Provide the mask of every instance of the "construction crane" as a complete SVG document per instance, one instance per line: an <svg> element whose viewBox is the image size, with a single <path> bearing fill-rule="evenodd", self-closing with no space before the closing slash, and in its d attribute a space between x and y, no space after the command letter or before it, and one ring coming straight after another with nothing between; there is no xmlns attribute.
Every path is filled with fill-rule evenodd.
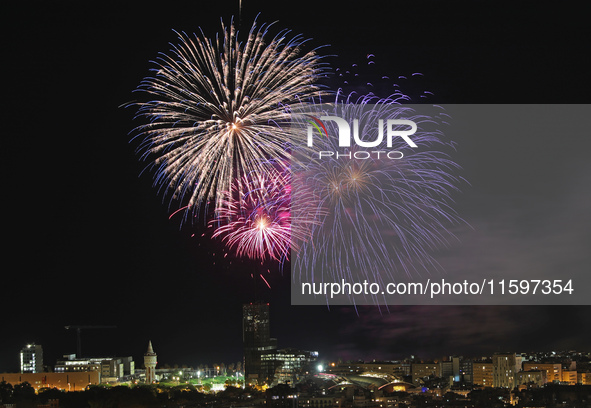
<svg viewBox="0 0 591 408"><path fill-rule="evenodd" d="M84 329L112 329L116 328L116 326L112 326L90 325L81 325L83 326L75 325L68 325L70 326L65 326L66 331L71 329L76 330L77 338L77 355L76 353L77 358L81 358L81 330Z"/></svg>

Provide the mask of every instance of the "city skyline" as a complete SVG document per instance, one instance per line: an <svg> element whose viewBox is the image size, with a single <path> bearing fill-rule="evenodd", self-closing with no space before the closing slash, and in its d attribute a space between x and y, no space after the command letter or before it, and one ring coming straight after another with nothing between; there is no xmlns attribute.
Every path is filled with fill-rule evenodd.
<svg viewBox="0 0 591 408"><path fill-rule="evenodd" d="M101 371L101 365L106 362L108 366L110 382L119 377L134 375L134 370L146 374L146 383L153 383L156 370L162 372L174 372L178 369L194 371L201 370L202 376L215 376L226 370L235 371L252 381L269 381L276 373L277 367L273 362L284 361L292 362L296 360L283 360L282 353L292 358L300 354L302 366L314 372L336 372L347 366L358 371L382 370L381 365L391 366L395 369L398 363L421 364L442 364L446 362L463 361L478 362L519 367L523 366L523 371L536 370L545 365L576 371L576 365L570 363L582 360L584 366L581 371L587 373L591 352L584 350L512 350L498 350L490 353L472 354L461 351L457 353L443 353L439 355L426 357L412 352L408 355L400 358L389 357L369 359L353 358L346 360L339 358L319 358L318 352L298 350L285 345L281 351L277 346L277 339L270 337L269 303L257 302L243 305L242 316L243 360L236 363L222 360L210 365L199 362L190 366L186 364L166 364L160 365L151 340L148 341L147 350L137 362L144 361L136 370L133 356L122 357L93 355L80 356L76 354L66 354L56 360L55 365L44 359L42 345L33 343L23 346L20 351L20 373L51 373ZM514 356L512 363L503 362L508 354ZM555 378L549 378L548 381L561 381L559 374L555 374ZM452 365L456 371L460 369L456 362Z"/></svg>
<svg viewBox="0 0 591 408"><path fill-rule="evenodd" d="M158 10L128 3L115 10L105 5L43 5L30 10L12 4L7 13L11 20L6 52L10 57L8 93L10 101L4 155L13 174L5 173L8 206L8 257L2 279L4 314L0 344L0 371L18 368L18 353L28 342L42 345L47 362L76 351L76 334L63 328L69 325L114 325L117 329L82 333L83 354L132 355L139 361L150 339L158 351L158 362L173 364L242 360L242 304L260 300L271 303L271 335L283 346L319 351L321 358L401 358L413 352L428 357L469 349L471 354L521 350L584 349L591 325L591 306L489 306L291 307L289 297L290 271L269 263L264 274L271 288L251 276L255 263L224 258L220 243L200 238L203 227L181 227L152 186L152 176L139 161L129 132L137 125L130 110L119 107L136 98L133 91L151 67L149 62L176 40L173 29L195 32L201 27L208 36L220 30L219 21L238 14L237 1L218 5L187 5ZM258 19L312 38L311 45L323 47L334 68L364 62L368 53L376 54L376 72L393 78L419 72L424 74L409 90L432 90L434 103L585 103L588 99L588 63L584 59L583 12L539 1L535 7L504 2L487 3L479 10L463 1L443 3L420 1L413 4L374 2L347 14L339 24L321 23L309 16L310 7L319 7L318 15L330 16L341 3L303 3L286 16L270 2L243 4L242 17L245 27L261 12ZM584 268L589 262L589 187L589 139L575 139L567 146L525 135L517 141L458 140L457 159L469 184L456 198L457 211L477 231L456 230L462 246L438 254L449 270L475 268L481 273L492 267L543 268L558 260L555 268ZM545 21L552 21L554 29L548 31Z"/></svg>
<svg viewBox="0 0 591 408"><path fill-rule="evenodd" d="M377 326L372 320L383 319L374 315L374 307L366 306L359 309L357 318L362 319L367 325L368 333L354 333L350 330L339 330L339 335L343 334L353 337L360 335L367 343L349 349L347 343L335 343L330 345L320 342L325 347L333 346L335 350L327 352L319 352L318 363L325 364L332 361L392 361L408 359L412 356L422 361L438 361L447 356L462 356L466 358L484 358L493 354L506 352L527 353L533 352L542 353L573 351L588 352L585 348L570 347L568 343L553 342L557 347L540 347L532 337L542 338L544 344L548 344L547 339L553 337L547 326L534 336L527 336L523 339L528 345L522 344L518 347L511 347L511 339L504 339L503 325L511 332L518 320L525 318L527 312L512 322L498 316L499 307L475 306L483 310L472 312L492 327L496 327L500 331L491 336L491 340L497 346L473 347L474 339L470 334L483 331L478 329L471 331L464 327L457 328L468 338L463 340L457 333L449 336L455 345L446 350L441 344L435 348L431 342L425 345L420 337L403 334L412 328L410 324L404 324L400 327L390 328L386 326L382 330L387 333L393 331L387 336L376 334ZM181 350L175 360L159 361L157 368L179 366L196 367L200 365L243 362L244 356L248 354L247 346L242 339L244 328L244 309L253 302L241 306L238 333L240 337L231 339L240 344L232 350L217 348L214 359L210 353L200 354L207 356L199 360L194 358L191 349ZM117 352L105 350L121 350L138 349L137 345L120 347L122 342L115 344L104 335L98 336L94 332L91 350L78 358L112 358L118 355L131 355L140 363L146 354L144 346L142 353L130 352ZM297 346L302 343L294 344L289 337L279 339L274 331L268 331L273 324L272 318L267 317L265 336L273 336L264 343L269 350L283 349ZM68 352L60 352L59 355L52 354L44 359L44 366L51 369L53 361L76 355ZM71 336L68 341L60 345L64 350L75 351L76 336ZM267 309L265 316L277 316L280 325L282 316L271 312L274 308L268 303L263 303ZM403 307L398 306L399 310L411 308L415 311L413 318L419 315L415 309L433 310L433 307L425 306ZM11 371L9 364L3 372L18 372L16 363ZM312 350L318 349L311 340L307 349ZM423 331L430 330L418 324L414 329ZM402 351L395 351L398 343L403 343ZM457 311L457 307L447 306L450 311ZM433 328L437 331L443 328L444 324ZM392 343L390 353L385 343ZM439 314L444 320L450 315ZM374 342L368 343L366 338L373 338ZM24 345L19 350L25 349L31 345ZM505 306L505 310L510 310L513 306ZM427 315L423 313L423 319L430 319ZM161 340L167 336L156 336ZM14 357L15 362L18 357L17 353ZM359 330L359 323L354 329ZM43 344L36 344L40 349ZM182 341L173 345L178 346ZM530 310L536 306L529 306ZM293 333L288 330L287 335ZM150 347L153 342L149 340Z"/></svg>
<svg viewBox="0 0 591 408"><path fill-rule="evenodd" d="M531 383L540 388L550 383L566 385L589 385L591 378L590 365L591 353L574 350L566 351L497 352L487 355L474 356L464 355L446 355L431 359L414 355L394 360L319 360L317 352L310 352L288 348L279 351L268 337L268 304L244 304L244 362L226 364L220 361L209 368L207 364L157 367L157 355L150 340L143 358L144 366L135 367L134 357L78 357L74 354L66 355L54 365L44 364L41 346L29 344L21 350L21 371L14 373L1 373L2 380L13 384L27 381L37 390L51 383L64 390L73 390L67 376L75 376L79 391L86 385L115 384L132 386L139 383L169 387L171 383L181 380L201 385L200 379L210 378L217 382L216 391L223 391L221 385L229 379L239 384L259 387L283 384L304 384L312 378L345 381L358 377L371 378L383 385L389 382L396 387L401 384L423 386L429 383L438 390L444 382L446 387L486 387L512 389L518 385Z"/></svg>

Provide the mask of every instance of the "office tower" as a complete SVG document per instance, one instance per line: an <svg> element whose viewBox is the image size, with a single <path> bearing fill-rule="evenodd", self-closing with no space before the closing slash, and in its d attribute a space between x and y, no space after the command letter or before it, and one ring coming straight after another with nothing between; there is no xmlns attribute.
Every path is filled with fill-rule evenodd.
<svg viewBox="0 0 591 408"><path fill-rule="evenodd" d="M274 362L267 360L263 361L262 356L274 352L276 349L277 340L270 337L270 328L269 307L269 303L252 303L243 305L243 339L245 380L255 380L259 382L267 382L273 377L274 369Z"/></svg>
<svg viewBox="0 0 591 408"><path fill-rule="evenodd" d="M20 356L20 365L21 373L38 373L43 372L43 353L41 345L37 345L33 343L28 345L21 349Z"/></svg>
<svg viewBox="0 0 591 408"><path fill-rule="evenodd" d="M145 374L146 376L145 383L150 384L155 381L155 371L157 363L157 355L154 351L150 340L147 351L144 355Z"/></svg>

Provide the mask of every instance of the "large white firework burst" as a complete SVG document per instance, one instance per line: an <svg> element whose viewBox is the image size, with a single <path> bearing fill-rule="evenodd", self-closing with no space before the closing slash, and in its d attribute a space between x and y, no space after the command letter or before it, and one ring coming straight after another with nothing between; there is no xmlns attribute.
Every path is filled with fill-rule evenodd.
<svg viewBox="0 0 591 408"><path fill-rule="evenodd" d="M222 22L222 33L212 40L204 36L179 34L179 44L174 46L168 55L162 54L157 61L153 76L144 79L138 89L147 92L153 99L146 102L137 102L138 116L147 119L148 123L138 127L137 131L143 140L139 148L144 160L151 160L156 168L155 183L165 195L177 200L187 209L186 214L198 214L210 204L219 209L224 205L223 192L232 191L232 181L248 173L263 175L272 170L269 158L275 163L289 163L289 151L288 140L293 139L288 127L291 106L321 93L315 82L326 68L316 50L303 51L305 41L300 34L288 39L289 31L283 31L269 39L269 24L258 27L255 22L242 43L233 24L226 28Z"/></svg>

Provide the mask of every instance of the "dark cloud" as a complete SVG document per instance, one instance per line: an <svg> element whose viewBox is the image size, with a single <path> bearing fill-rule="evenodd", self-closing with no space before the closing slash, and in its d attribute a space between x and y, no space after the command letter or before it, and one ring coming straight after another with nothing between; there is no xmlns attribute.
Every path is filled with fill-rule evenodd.
<svg viewBox="0 0 591 408"><path fill-rule="evenodd" d="M486 356L498 351L524 352L534 350L569 349L584 348L591 319L587 310L575 307L519 306L399 306L380 311L374 307L359 307L357 316L353 309L340 310L342 324L338 334L342 340L335 351L336 356L345 359L389 359L402 358L412 354L422 358L437 358L445 355Z"/></svg>

